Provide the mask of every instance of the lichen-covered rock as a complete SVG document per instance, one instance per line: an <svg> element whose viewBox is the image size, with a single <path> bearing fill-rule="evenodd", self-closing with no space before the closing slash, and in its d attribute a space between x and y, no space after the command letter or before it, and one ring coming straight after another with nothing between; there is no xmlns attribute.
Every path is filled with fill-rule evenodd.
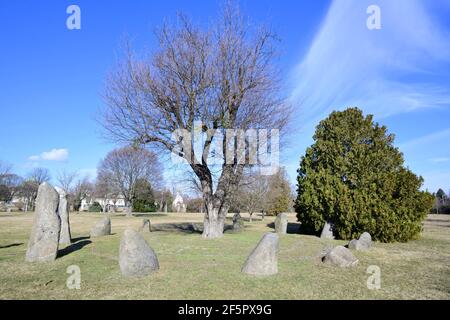
<svg viewBox="0 0 450 320"><path fill-rule="evenodd" d="M320 238L325 239L335 239L333 232L334 227L333 223L329 222L326 222L323 228Z"/></svg>
<svg viewBox="0 0 450 320"><path fill-rule="evenodd" d="M279 238L278 234L274 233L266 233L262 238L258 244L250 254L245 262L243 267L241 271L246 274L262 276L273 275L278 273L278 260Z"/></svg>
<svg viewBox="0 0 450 320"><path fill-rule="evenodd" d="M111 234L111 221L110 217L105 217L97 223L91 231L90 234L91 237L99 237L109 235Z"/></svg>
<svg viewBox="0 0 450 320"><path fill-rule="evenodd" d="M119 258L119 263L120 269L123 275L129 277L140 277L145 276L159 269L159 263L155 253L142 236L142 235L132 229L126 229L123 235L120 243Z"/></svg>
<svg viewBox="0 0 450 320"><path fill-rule="evenodd" d="M356 250L366 250L370 249L372 245L372 241L370 233L364 232L359 238L358 240L354 239L349 242L348 247L349 249Z"/></svg>
<svg viewBox="0 0 450 320"><path fill-rule="evenodd" d="M343 246L337 246L328 252L323 258L323 262L329 264L335 265L341 267L352 267L357 265L359 261L359 260L355 258L351 251Z"/></svg>
<svg viewBox="0 0 450 320"><path fill-rule="evenodd" d="M285 234L287 233L288 219L286 214L285 213L282 213L278 214L275 220L275 232L281 234Z"/></svg>
<svg viewBox="0 0 450 320"><path fill-rule="evenodd" d="M62 191L58 193L60 197L59 200L58 212L61 222L61 228L59 240L59 243L65 245L70 245L71 243L71 236L69 216L69 209L66 192Z"/></svg>
<svg viewBox="0 0 450 320"><path fill-rule="evenodd" d="M31 262L44 262L56 260L58 249L61 224L58 213L59 199L59 193L48 183L44 183L39 186L36 202L33 224L26 254L26 261Z"/></svg>

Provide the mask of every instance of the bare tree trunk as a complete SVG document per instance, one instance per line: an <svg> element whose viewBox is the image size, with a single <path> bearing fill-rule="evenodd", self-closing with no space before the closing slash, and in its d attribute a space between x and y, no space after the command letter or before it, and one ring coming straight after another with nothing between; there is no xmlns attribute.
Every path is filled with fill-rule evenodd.
<svg viewBox="0 0 450 320"><path fill-rule="evenodd" d="M128 217L132 217L132 208L131 201L127 200L125 202L125 208L126 216Z"/></svg>
<svg viewBox="0 0 450 320"><path fill-rule="evenodd" d="M212 201L208 201L205 206L206 212L204 218L204 228L202 236L203 238L212 239L219 238L223 236L224 226L225 221L228 211L228 207L224 206L215 206Z"/></svg>

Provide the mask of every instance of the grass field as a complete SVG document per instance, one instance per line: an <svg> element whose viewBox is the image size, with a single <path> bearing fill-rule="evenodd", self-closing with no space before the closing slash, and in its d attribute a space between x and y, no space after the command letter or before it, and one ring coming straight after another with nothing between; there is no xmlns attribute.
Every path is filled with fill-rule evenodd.
<svg viewBox="0 0 450 320"><path fill-rule="evenodd" d="M271 216L262 221L247 222L245 231L241 233L226 233L221 240L205 240L195 231L184 230L181 226L190 226L186 222L201 223L201 214L148 214L157 231L143 235L158 255L161 270L145 278L131 279L122 277L118 265L118 251L121 234L127 226L138 228L142 221L143 215L128 218L120 215L112 216L112 235L101 238L89 239L89 230L101 218L101 214L85 213L71 214L72 236L76 242L66 248L60 248L59 258L55 262L42 264L29 264L24 260L33 214L0 213L0 299L450 299L450 216L436 215L430 216L426 221L421 239L407 243L375 244L373 249L367 252L354 252L360 262L356 268L344 269L322 265L318 256L328 246L346 243L342 241L322 240L316 237L291 233L280 237L279 274L271 277L252 277L239 272L247 256L264 233L274 230L267 225L274 220ZM66 287L67 269L71 265L78 265L81 270L81 290L71 290ZM377 290L368 290L366 282L369 276L366 272L369 265L378 265L381 270L381 288ZM295 216L291 214L289 230L294 233L297 227Z"/></svg>

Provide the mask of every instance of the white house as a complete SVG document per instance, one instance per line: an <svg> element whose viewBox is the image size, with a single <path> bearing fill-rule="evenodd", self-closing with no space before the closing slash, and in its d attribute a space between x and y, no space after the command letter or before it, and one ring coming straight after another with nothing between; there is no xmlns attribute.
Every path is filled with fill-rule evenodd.
<svg viewBox="0 0 450 320"><path fill-rule="evenodd" d="M181 195L177 192L176 196L172 204L172 208L175 212L180 213L185 213L186 211L186 205Z"/></svg>
<svg viewBox="0 0 450 320"><path fill-rule="evenodd" d="M106 204L106 211L112 211L110 210L118 211L122 211L125 207L125 201L123 196L119 196L116 198L110 198L112 199L106 198L95 198L83 199L79 210L82 211L88 211L91 205L92 205L96 202L97 202L104 208Z"/></svg>

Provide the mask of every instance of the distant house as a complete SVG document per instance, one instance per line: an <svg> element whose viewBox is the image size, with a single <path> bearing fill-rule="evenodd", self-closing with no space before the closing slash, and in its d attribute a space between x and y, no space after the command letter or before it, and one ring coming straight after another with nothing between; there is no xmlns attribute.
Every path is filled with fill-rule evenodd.
<svg viewBox="0 0 450 320"><path fill-rule="evenodd" d="M178 192L172 204L172 208L175 212L180 213L185 213L186 211L186 205L182 197Z"/></svg>
<svg viewBox="0 0 450 320"><path fill-rule="evenodd" d="M106 205L106 210L107 212L114 211L122 211L125 207L125 201L123 196L118 196L115 198L93 198L83 199L81 202L80 211L89 211L90 206L92 206L95 202L99 203L102 208L104 209Z"/></svg>

